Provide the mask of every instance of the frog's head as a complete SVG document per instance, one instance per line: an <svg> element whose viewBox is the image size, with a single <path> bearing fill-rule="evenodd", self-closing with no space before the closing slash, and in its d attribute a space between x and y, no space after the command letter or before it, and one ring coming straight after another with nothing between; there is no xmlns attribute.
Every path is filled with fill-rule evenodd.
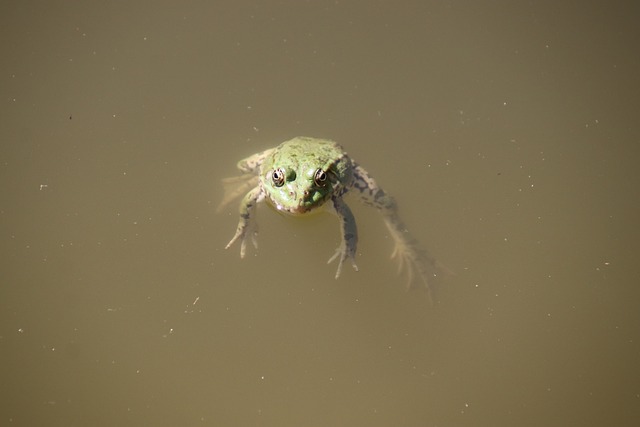
<svg viewBox="0 0 640 427"><path fill-rule="evenodd" d="M341 192L343 187L336 173L330 166L326 169L304 164L297 167L278 167L268 170L264 177L263 184L265 192L267 198L278 211L295 215L307 213L321 207L335 192Z"/></svg>
<svg viewBox="0 0 640 427"><path fill-rule="evenodd" d="M351 161L341 147L331 141L304 137L298 137L281 144L266 158L262 166L261 182L266 198L278 211L298 215L313 211L321 207L331 198L341 196L350 185L352 181L352 165Z"/></svg>

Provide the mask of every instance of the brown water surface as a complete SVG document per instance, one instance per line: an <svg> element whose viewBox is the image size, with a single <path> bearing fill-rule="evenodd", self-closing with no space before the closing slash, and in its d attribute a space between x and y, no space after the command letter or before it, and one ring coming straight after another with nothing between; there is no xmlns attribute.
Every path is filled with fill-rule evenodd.
<svg viewBox="0 0 640 427"><path fill-rule="evenodd" d="M638 15L623 3L586 2L196 1L60 2L30 1L0 4L0 172L1 180L0 215L0 426L636 426L640 417L640 275L639 252L640 70ZM237 227L237 205L216 214L224 177L235 176L237 160L300 134L338 140L398 201L408 228L455 273L438 288L438 303L430 307L422 292L406 292L389 256L393 247L378 213L351 201L360 231L357 273L348 268L334 281L335 265L325 265L340 240L335 217L319 215L304 221L282 217L265 207L259 208L260 248L241 261L238 247L223 249Z"/></svg>

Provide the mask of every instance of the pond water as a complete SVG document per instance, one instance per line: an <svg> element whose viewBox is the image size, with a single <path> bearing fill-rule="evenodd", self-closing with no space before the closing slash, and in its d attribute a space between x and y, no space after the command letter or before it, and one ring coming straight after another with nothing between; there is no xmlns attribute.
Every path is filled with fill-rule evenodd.
<svg viewBox="0 0 640 427"><path fill-rule="evenodd" d="M71 1L2 4L0 136L2 286L0 290L0 425L99 426L391 426L635 426L640 417L639 208L637 163L640 159L638 26L631 10L615 5L503 2L303 2L299 1L181 2L113 2L100 5ZM338 221L328 214L302 219L282 217L266 206L259 207L260 246L241 261L238 246L224 250L237 225L237 204L216 214L224 178L237 175L236 161L299 135L336 139L397 200L408 229L453 273L438 284L436 304L430 305L424 291L407 291L390 255L393 245L378 212L349 199L360 230L357 273L347 266L335 281L335 266L325 264L339 242Z"/></svg>

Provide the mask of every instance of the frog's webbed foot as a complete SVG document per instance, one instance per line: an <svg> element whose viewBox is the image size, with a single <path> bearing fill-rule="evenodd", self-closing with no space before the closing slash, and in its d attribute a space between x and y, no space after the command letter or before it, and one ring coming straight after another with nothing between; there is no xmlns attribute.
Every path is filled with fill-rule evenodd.
<svg viewBox="0 0 640 427"><path fill-rule="evenodd" d="M335 278L339 278L342 268L343 262L348 258L350 259L353 267L355 271L359 271L355 261L355 247L353 250L349 250L346 245L344 241L343 241L334 254L328 261L328 264L332 262L336 259L338 259L338 266Z"/></svg>
<svg viewBox="0 0 640 427"><path fill-rule="evenodd" d="M247 242L250 238L254 246L257 250L257 241L258 227L256 219L256 205L264 199L264 194L259 186L258 186L247 193L240 206L240 217L236 231L234 236L225 247L226 250L233 245L236 241L240 240L240 254L241 258L244 258L246 251Z"/></svg>
<svg viewBox="0 0 640 427"><path fill-rule="evenodd" d="M229 249L236 241L240 240L240 257L245 258L247 242L250 238L255 249L259 248L258 247L257 237L258 233L258 229L256 221L247 221L246 223L241 221L234 236L225 247L225 249Z"/></svg>
<svg viewBox="0 0 640 427"><path fill-rule="evenodd" d="M403 274L405 271L407 275L407 288L415 286L414 278L416 270L427 290L430 289L429 281L437 275L431 271L435 271L435 260L426 252L418 248L405 245L404 242L397 242L395 247L391 255L391 259L397 259L398 263L398 274Z"/></svg>
<svg viewBox="0 0 640 427"><path fill-rule="evenodd" d="M416 282L421 282L427 291L430 300L433 301L433 294L432 282L445 270L429 252L421 248L416 240L406 233L392 227L389 228L395 244L391 257L397 259L398 263L398 274L402 274L406 272L407 278L407 288L410 289L418 286Z"/></svg>

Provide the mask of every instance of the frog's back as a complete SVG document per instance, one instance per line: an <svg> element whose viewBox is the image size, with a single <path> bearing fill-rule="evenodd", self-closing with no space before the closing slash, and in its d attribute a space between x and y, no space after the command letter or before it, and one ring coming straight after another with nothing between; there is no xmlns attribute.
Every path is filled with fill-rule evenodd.
<svg viewBox="0 0 640 427"><path fill-rule="evenodd" d="M314 157L320 158L324 157L329 158L334 158L345 154L344 149L337 143L331 140L325 139L301 136L299 136L282 143L275 149L278 151L289 156L308 156L312 153Z"/></svg>

